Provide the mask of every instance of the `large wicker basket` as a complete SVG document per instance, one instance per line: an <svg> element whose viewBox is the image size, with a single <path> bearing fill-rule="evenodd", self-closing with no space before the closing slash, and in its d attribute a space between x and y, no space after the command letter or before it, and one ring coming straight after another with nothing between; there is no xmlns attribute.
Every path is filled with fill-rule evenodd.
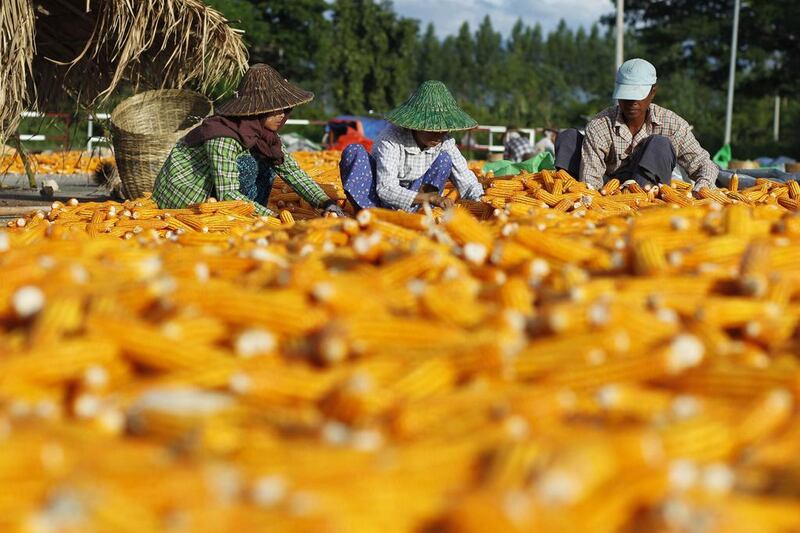
<svg viewBox="0 0 800 533"><path fill-rule="evenodd" d="M211 113L212 104L206 97L193 91L174 89L164 89L143 92L125 100L114 109L111 115L111 130L116 162L119 171L123 196L128 199L140 197L147 192L152 192L155 179L174 144L204 118Z"/></svg>

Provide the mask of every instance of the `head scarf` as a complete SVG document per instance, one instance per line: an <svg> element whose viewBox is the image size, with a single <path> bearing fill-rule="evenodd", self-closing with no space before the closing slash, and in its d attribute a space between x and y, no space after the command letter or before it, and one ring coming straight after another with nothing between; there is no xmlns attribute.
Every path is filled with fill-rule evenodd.
<svg viewBox="0 0 800 533"><path fill-rule="evenodd" d="M259 155L271 166L281 165L284 161L282 146L280 138L277 133L263 126L262 119L255 116L237 117L229 117L216 115L206 119L198 126L192 130L184 137L184 141L188 146L195 146L201 144L208 140L223 137L229 137L237 140L254 155Z"/></svg>

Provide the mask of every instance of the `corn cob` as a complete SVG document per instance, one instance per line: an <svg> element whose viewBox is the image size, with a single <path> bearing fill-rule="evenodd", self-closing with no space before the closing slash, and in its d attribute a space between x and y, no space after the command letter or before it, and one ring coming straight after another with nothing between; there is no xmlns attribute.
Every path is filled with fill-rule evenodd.
<svg viewBox="0 0 800 533"><path fill-rule="evenodd" d="M620 182L617 178L613 178L605 183L601 189L600 188L600 193L605 196L613 194L619 190L620 186Z"/></svg>

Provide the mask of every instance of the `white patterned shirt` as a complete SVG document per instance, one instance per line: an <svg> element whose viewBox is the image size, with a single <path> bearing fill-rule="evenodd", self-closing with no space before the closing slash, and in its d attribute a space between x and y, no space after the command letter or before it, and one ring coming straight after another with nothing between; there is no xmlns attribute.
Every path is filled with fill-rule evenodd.
<svg viewBox="0 0 800 533"><path fill-rule="evenodd" d="M483 189L476 177L468 168L467 162L456 146L454 139L449 135L437 146L423 150L419 148L410 130L390 124L381 132L373 147L372 155L376 161L376 191L381 201L388 206L396 209L411 210L417 192L410 190L402 185L407 185L424 175L439 155L446 151L451 157L453 166L451 178L462 199L478 200L483 194Z"/></svg>
<svg viewBox="0 0 800 533"><path fill-rule="evenodd" d="M648 109L644 124L636 136L632 136L618 105L607 108L594 117L588 124L582 146L582 155L580 173L580 180L596 190L602 188L604 176L613 177L640 143L652 135L664 135L670 139L675 150L678 162L695 182L694 191L704 187L714 188L719 169L711 160L708 152L703 149L692 133L692 129L688 122L670 110L651 104Z"/></svg>

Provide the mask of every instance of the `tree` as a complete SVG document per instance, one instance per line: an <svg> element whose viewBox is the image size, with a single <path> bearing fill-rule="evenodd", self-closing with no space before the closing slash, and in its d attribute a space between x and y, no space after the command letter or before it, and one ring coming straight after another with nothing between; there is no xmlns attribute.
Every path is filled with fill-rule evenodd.
<svg viewBox="0 0 800 533"><path fill-rule="evenodd" d="M435 29L432 23L429 23L419 45L419 54L417 64L417 75L416 79L420 82L441 76L443 69L443 64L442 46L435 33Z"/></svg>
<svg viewBox="0 0 800 533"><path fill-rule="evenodd" d="M318 93L324 89L324 81L318 67L329 33L329 23L325 16L329 5L323 0L207 0L209 5L221 11L231 22L233 26L244 31L243 37L248 47L251 64L266 63L272 66L288 79L300 83L305 87Z"/></svg>
<svg viewBox="0 0 800 533"><path fill-rule="evenodd" d="M503 70L505 52L502 46L502 38L500 34L494 31L490 17L486 15L475 34L475 63L479 68L479 75L473 79L472 84L477 90L477 102L488 107L494 106L497 100L494 89Z"/></svg>
<svg viewBox="0 0 800 533"><path fill-rule="evenodd" d="M385 112L408 96L415 77L418 30L416 21L400 18L394 12L389 2L376 3L371 0L336 0L332 6L332 30L335 40L327 57L327 74L332 91L334 103L339 110L350 113L363 113L369 110Z"/></svg>
<svg viewBox="0 0 800 533"><path fill-rule="evenodd" d="M626 18L644 55L654 63L659 71L659 102L672 105L691 122L705 145L715 147L721 143L721 130L724 119L724 93L727 88L734 0L699 1L695 0L629 0L626 4ZM795 80L800 63L800 56L795 52L800 35L800 11L793 0L752 0L741 5L739 43L737 55L736 100L733 134L737 157L746 156L756 143L769 147L765 141L770 131L770 103L776 95L797 97L800 93L800 86ZM773 144L767 153L776 154L782 148ZM696 95L700 100L692 103L686 95Z"/></svg>
<svg viewBox="0 0 800 533"><path fill-rule="evenodd" d="M268 37L251 48L252 61L269 63L290 79L304 80L313 87L318 87L321 81L318 60L326 42L325 37L329 35L330 23L325 17L329 7L325 0L271 0L256 2L269 28Z"/></svg>
<svg viewBox="0 0 800 533"><path fill-rule="evenodd" d="M465 21L456 34L439 39L430 23L421 36L416 21L397 16L388 0L208 0L244 31L253 62L264 61L277 67L285 76L318 94L311 106L304 106L304 116L329 116L335 113L385 112L406 99L418 83L431 78L444 81L465 109L482 123L514 123L523 126L582 127L590 117L610 104L614 78L614 42L611 26L572 29L563 21L546 36L539 25L528 26L518 19L508 36L499 35L489 17L484 18L474 33ZM733 0L627 0L626 57L646 57L656 65L659 75L657 103L678 112L692 124L701 143L713 152L722 142ZM777 145L770 140L772 103L776 94L786 97L782 123L790 125L800 117L800 85L794 80L800 68L800 54L795 53L800 31L800 10L795 7L796 0L748 0L742 8L734 122L734 142L737 157L800 152L800 130L786 126L782 131L784 142Z"/></svg>

